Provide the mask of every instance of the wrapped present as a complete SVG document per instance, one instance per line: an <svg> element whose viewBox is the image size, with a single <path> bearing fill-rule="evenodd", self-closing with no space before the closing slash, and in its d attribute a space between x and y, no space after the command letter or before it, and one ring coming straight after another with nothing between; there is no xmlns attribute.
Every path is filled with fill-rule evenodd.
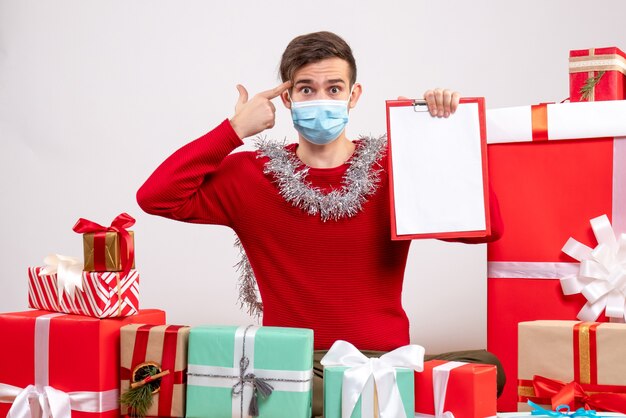
<svg viewBox="0 0 626 418"><path fill-rule="evenodd" d="M311 412L313 344L313 331L306 329L250 326L202 326L191 328L189 339L186 416L191 418L200 417L234 417L241 418L251 416L278 418L310 418Z"/></svg>
<svg viewBox="0 0 626 418"><path fill-rule="evenodd" d="M121 328L121 366L120 370L122 399L121 414L129 414L129 407L125 402L134 399L136 403L128 402L132 405L147 405L146 410L132 409L133 415L140 416L185 417L185 388L186 384L188 339L190 327L186 326L166 325L130 324ZM127 395L132 389L134 396Z"/></svg>
<svg viewBox="0 0 626 418"><path fill-rule="evenodd" d="M415 374L415 417L447 417L452 415L456 418L477 418L494 417L496 413L496 401L497 389L496 366L452 361L433 360L424 362L424 372Z"/></svg>
<svg viewBox="0 0 626 418"><path fill-rule="evenodd" d="M119 416L119 359L120 329L123 325L135 322L161 324L165 322L165 312L158 310L142 310L136 315L124 318L103 319L37 310L25 312L0 314L0 332L4 342L0 350L0 416L6 416L9 412L13 417L40 416L52 416L56 418L114 418Z"/></svg>
<svg viewBox="0 0 626 418"><path fill-rule="evenodd" d="M626 101L606 101L517 107L491 110L487 111L489 168L492 187L498 198L505 230L501 239L488 245L488 350L500 358L509 381L517 380L517 326L518 322L542 319L574 320L588 301L583 294L564 294L560 279L578 276L581 264L561 250L571 236L592 249L598 243L588 222L604 213L609 217L617 234L626 231L626 137ZM507 385L498 401L498 410L504 412L516 410L517 395L514 385ZM606 321L602 314L597 320Z"/></svg>
<svg viewBox="0 0 626 418"><path fill-rule="evenodd" d="M91 316L98 318L121 317L137 314L139 307L139 273L135 270L130 270L128 274L124 276L119 272L82 272L82 264L77 264L73 258L55 255L46 257L47 267L32 267L28 269L29 285L29 307L37 309Z"/></svg>
<svg viewBox="0 0 626 418"><path fill-rule="evenodd" d="M405 418L414 416L414 398L413 394L414 382L413 372L422 370L423 366L424 348L418 345L406 345L383 355L379 358L368 358L347 341L337 340L320 362L324 367L324 417L329 418L369 418L388 417Z"/></svg>
<svg viewBox="0 0 626 418"><path fill-rule="evenodd" d="M126 213L122 213L115 218L109 227L105 227L94 222L81 218L77 222L72 229L76 232L83 234L84 264L85 271L121 271L127 273L130 269L134 268L134 239L133 232L126 230L135 223L135 219Z"/></svg>
<svg viewBox="0 0 626 418"><path fill-rule="evenodd" d="M574 102L585 101L620 100L626 99L626 54L616 47L609 47L605 48L596 48L570 51L569 63L570 83L570 100Z"/></svg>
<svg viewBox="0 0 626 418"><path fill-rule="evenodd" d="M519 323L518 401L520 410L530 410L527 403L529 400L547 409L556 409L561 405L566 405L572 410L579 408L613 412L626 413L626 328L626 324L568 321L556 321L541 320Z"/></svg>
<svg viewBox="0 0 626 418"><path fill-rule="evenodd" d="M580 418L588 417L589 418L616 417L626 417L626 414L607 412L598 412L594 410L588 410L581 408L574 410L566 406L562 406L556 410L548 410L530 402L533 408L532 412L519 412L499 413L495 416L498 418L519 418L531 416L535 417Z"/></svg>

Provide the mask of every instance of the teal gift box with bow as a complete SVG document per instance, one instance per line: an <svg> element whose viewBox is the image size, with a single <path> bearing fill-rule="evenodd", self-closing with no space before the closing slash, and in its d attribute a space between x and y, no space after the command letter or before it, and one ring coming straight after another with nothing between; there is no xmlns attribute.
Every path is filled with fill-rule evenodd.
<svg viewBox="0 0 626 418"><path fill-rule="evenodd" d="M186 416L192 418L243 418L253 416L272 418L309 418L311 413L313 344L313 331L308 329L249 326L200 326L191 328L189 339Z"/></svg>
<svg viewBox="0 0 626 418"><path fill-rule="evenodd" d="M339 340L335 342L321 362L324 367L324 418L371 418L386 417L409 418L414 416L414 371L422 372L423 368L424 347L416 345L405 346L383 355L379 358L368 358L348 342Z"/></svg>

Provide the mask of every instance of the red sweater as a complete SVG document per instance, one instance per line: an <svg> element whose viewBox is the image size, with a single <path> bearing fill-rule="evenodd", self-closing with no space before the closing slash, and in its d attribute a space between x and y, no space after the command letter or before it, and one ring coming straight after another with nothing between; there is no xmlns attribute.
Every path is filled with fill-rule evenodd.
<svg viewBox="0 0 626 418"><path fill-rule="evenodd" d="M403 278L410 241L391 241L388 178L385 170L380 175L380 186L364 205L362 212L350 218L322 222L319 215L312 216L286 202L279 194L271 176L262 173L267 158L257 158L258 152L229 153L243 143L226 120L212 131L179 149L159 166L137 193L138 204L148 213L188 222L226 225L232 228L239 237L255 273L264 307L263 324L267 326L300 327L314 329L315 349L328 349L336 339L348 340L360 349L388 351L409 343L409 322L401 304ZM307 180L323 190L339 188L348 163L338 167L326 169L310 168ZM495 213L495 227L499 228L499 213ZM380 166L388 167L385 156ZM294 153L295 143L287 147Z"/></svg>

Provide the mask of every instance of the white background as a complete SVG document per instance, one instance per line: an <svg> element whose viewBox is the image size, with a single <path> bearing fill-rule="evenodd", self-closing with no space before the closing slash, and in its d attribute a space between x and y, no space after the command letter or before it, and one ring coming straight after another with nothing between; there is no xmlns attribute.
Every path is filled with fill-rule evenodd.
<svg viewBox="0 0 626 418"><path fill-rule="evenodd" d="M236 260L232 232L224 227L188 225L146 215L137 206L134 193L151 172L168 154L230 116L237 98L236 83L243 83L252 94L278 85L277 66L284 47L297 34L329 29L343 36L353 47L364 92L348 127L348 137L385 132L385 100L401 95L418 96L427 88L449 86L468 96L485 96L488 108L564 100L568 95L568 50L616 45L626 49L626 2L621 0L427 1L265 1L63 0L0 0L0 279L0 311L25 310L27 303L27 266L40 264L45 255L52 252L70 255L82 255L81 238L70 229L80 216L105 224L123 210L136 217L137 264L142 276L142 306L166 309L170 323L247 323L250 319L236 306L236 275L232 267ZM428 352L485 346L485 246L467 246L428 241L413 243L406 275L403 303L412 321L412 340L425 345ZM280 108L276 128L266 134L270 137L295 139L288 112ZM479 323L476 327L456 327L456 317ZM465 297L471 287L479 287L478 298Z"/></svg>

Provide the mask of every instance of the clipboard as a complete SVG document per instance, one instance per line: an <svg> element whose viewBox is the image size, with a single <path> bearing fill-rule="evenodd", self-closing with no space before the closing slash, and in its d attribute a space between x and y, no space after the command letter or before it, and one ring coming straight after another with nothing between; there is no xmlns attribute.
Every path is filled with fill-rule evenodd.
<svg viewBox="0 0 626 418"><path fill-rule="evenodd" d="M462 98L456 112L448 118L431 117L424 100L386 100L388 148L391 232L392 240L435 238L445 239L483 237L491 233L489 209L485 109L484 98Z"/></svg>

